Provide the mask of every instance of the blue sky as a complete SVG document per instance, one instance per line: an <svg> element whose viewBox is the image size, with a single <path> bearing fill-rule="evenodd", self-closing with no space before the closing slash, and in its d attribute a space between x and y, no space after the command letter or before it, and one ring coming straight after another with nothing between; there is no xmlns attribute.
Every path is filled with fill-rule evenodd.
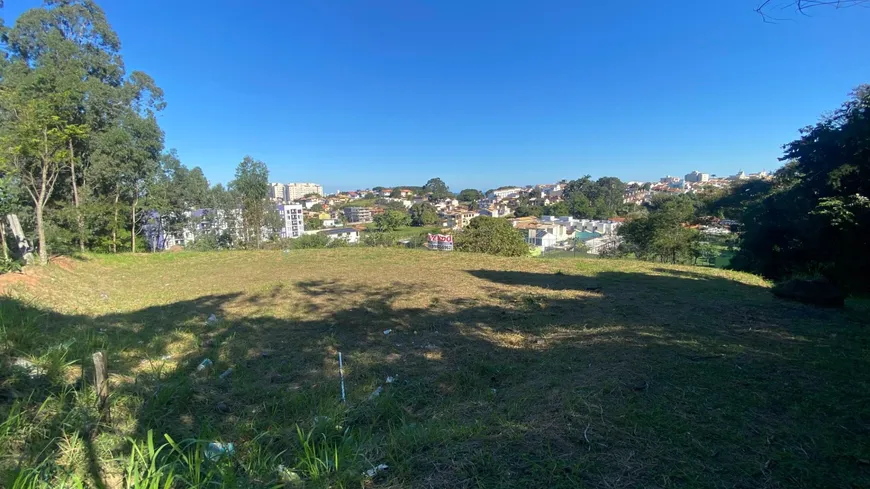
<svg viewBox="0 0 870 489"><path fill-rule="evenodd" d="M316 181L329 190L422 183L439 175L454 190L540 183L587 174L642 181L696 169L720 175L777 168L781 145L797 137L797 130L840 104L855 85L870 81L870 9L817 9L811 18L784 13L791 19L771 25L752 12L759 0L578 1L574 0L294 0L282 1L106 0L99 2L122 41L126 68L147 71L165 91L168 107L161 116L167 147L175 147L187 166L201 166L212 183L230 181L237 162L247 153L268 163L273 181ZM39 2L7 1L1 14L8 23L24 9Z"/></svg>

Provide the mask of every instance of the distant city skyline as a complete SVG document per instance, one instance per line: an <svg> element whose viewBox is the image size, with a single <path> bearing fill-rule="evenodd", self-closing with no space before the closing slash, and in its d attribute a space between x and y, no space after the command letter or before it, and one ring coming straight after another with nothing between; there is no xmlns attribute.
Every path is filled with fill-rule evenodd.
<svg viewBox="0 0 870 489"><path fill-rule="evenodd" d="M717 175L777 169L782 146L799 137L798 131L845 101L850 91L867 80L870 51L854 47L870 44L870 9L822 9L778 23L765 23L754 10L760 1L710 2L601 2L506 0L502 2L424 1L324 2L315 1L261 2L255 7L225 0L211 2L99 1L120 38L126 67L148 73L164 91L167 108L158 115L167 149L175 148L184 165L201 167L212 184L229 182L245 154L268 163L271 181L320 182L326 189L422 183L437 175L455 190L577 178L585 174L651 181L665 174L682 175L695 169ZM6 2L1 14L9 22L41 0Z"/></svg>

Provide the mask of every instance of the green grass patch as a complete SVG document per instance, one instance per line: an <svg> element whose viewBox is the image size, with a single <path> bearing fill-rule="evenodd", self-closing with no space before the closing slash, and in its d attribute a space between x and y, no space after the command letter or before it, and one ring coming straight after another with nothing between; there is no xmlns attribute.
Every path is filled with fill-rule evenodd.
<svg viewBox="0 0 870 489"><path fill-rule="evenodd" d="M395 249L353 248L279 252L194 252L106 256L94 255L33 271L0 298L0 486L22 488L87 487L131 488L424 487L608 488L615 487L869 487L870 355L867 348L868 304L851 299L844 310L825 310L773 298L768 282L751 275L716 269L616 260L548 260ZM110 373L109 415L97 409L91 354L107 351ZM347 403L341 401L337 352L343 355ZM214 365L197 371L205 357ZM383 463L389 468L367 474Z"/></svg>

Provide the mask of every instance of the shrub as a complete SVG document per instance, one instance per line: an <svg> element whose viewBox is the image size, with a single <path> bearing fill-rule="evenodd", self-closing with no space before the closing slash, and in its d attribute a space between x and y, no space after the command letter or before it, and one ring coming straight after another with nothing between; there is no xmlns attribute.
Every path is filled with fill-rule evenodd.
<svg viewBox="0 0 870 489"><path fill-rule="evenodd" d="M826 279L822 278L792 278L776 284L771 291L776 297L824 307L844 307L845 296L836 286Z"/></svg>
<svg viewBox="0 0 870 489"><path fill-rule="evenodd" d="M323 234L318 233L316 234L306 234L297 238L292 241L292 249L306 249L325 248L329 243L329 237Z"/></svg>
<svg viewBox="0 0 870 489"><path fill-rule="evenodd" d="M464 230L455 235L454 240L455 248L460 251L484 253L503 256L525 256L529 254L529 247L523 238L522 234L505 219L486 216L480 216L473 219Z"/></svg>
<svg viewBox="0 0 870 489"><path fill-rule="evenodd" d="M13 272L17 272L21 271L21 263L15 260L11 259L4 259L0 258L0 274L5 273Z"/></svg>

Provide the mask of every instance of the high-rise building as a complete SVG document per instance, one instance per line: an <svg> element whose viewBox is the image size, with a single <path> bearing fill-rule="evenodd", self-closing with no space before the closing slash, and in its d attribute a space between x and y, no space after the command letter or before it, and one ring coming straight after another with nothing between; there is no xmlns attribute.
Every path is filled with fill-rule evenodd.
<svg viewBox="0 0 870 489"><path fill-rule="evenodd" d="M287 200L297 200L302 198L308 194L314 194L323 195L323 189L321 185L313 183L290 183L286 185L285 195Z"/></svg>
<svg viewBox="0 0 870 489"><path fill-rule="evenodd" d="M706 173L701 173L696 170L686 175L685 176L685 181L693 183L705 182L709 181L710 175Z"/></svg>
<svg viewBox="0 0 870 489"><path fill-rule="evenodd" d="M286 190L286 186L281 183L271 183L269 190L269 198L274 202L281 203L287 201Z"/></svg>
<svg viewBox="0 0 870 489"><path fill-rule="evenodd" d="M298 238L304 234L304 211L302 206L297 204L279 204L277 207L279 214L283 220L283 226L280 232L281 238Z"/></svg>

